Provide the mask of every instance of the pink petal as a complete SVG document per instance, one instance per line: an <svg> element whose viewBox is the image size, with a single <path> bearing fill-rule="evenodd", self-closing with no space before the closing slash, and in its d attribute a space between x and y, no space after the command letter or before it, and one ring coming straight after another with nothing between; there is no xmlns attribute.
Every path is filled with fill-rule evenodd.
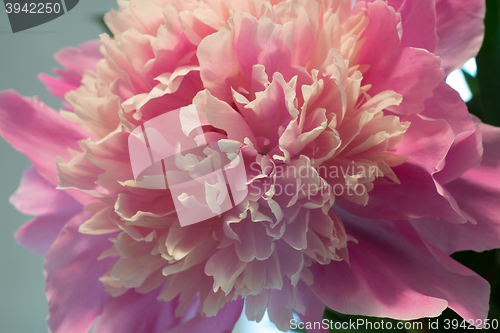
<svg viewBox="0 0 500 333"><path fill-rule="evenodd" d="M114 36L119 37L125 31L129 29L134 29L141 33L155 36L160 25L164 24L163 7L160 3L153 2L145 2L140 5L132 5L128 2L120 2L119 11L112 10L105 15L104 20ZM170 1L166 2L175 4L176 1Z"/></svg>
<svg viewBox="0 0 500 333"><path fill-rule="evenodd" d="M436 0L437 24L437 32L439 39L435 54L441 57L442 66L445 70L448 73L463 66L465 62L476 55L481 47L484 35L485 0Z"/></svg>
<svg viewBox="0 0 500 333"><path fill-rule="evenodd" d="M105 290L99 278L104 275L112 263L113 259L96 260L107 249L113 244L108 239L110 235L99 236L93 235L85 235L78 232L78 227L92 215L88 212L83 212L74 217L67 223L54 243L49 250L44 265L44 270L46 277L46 295L48 300L49 314L47 321L51 333L65 333L69 332L80 333L87 333L95 320L102 312L105 305L111 297Z"/></svg>
<svg viewBox="0 0 500 333"><path fill-rule="evenodd" d="M99 40L92 40L84 43L80 44L78 48L71 47L65 48L55 54L54 56L57 62L72 72L80 76L80 78L87 69L95 69L98 61L103 58L103 57L100 51L101 43ZM80 82L74 82L78 84Z"/></svg>
<svg viewBox="0 0 500 333"><path fill-rule="evenodd" d="M59 98L60 99L64 99L65 94L70 91L77 89L79 86L79 84L75 84L70 82L68 82L62 79L55 78L51 76L41 72L38 76L39 80L44 84L49 93Z"/></svg>
<svg viewBox="0 0 500 333"><path fill-rule="evenodd" d="M295 31L292 44L292 64L306 67L314 56L316 37L315 35L319 25L317 12L318 10L316 1L303 2L303 3L292 1L286 1L278 4L274 9L275 23L286 25L286 22L294 22L295 26Z"/></svg>
<svg viewBox="0 0 500 333"><path fill-rule="evenodd" d="M115 208L116 213L126 220L137 220L145 216L165 216L172 213L175 209L174 203L169 193L152 190L151 189L147 195L139 195L131 193L120 193L116 201Z"/></svg>
<svg viewBox="0 0 500 333"><path fill-rule="evenodd" d="M198 315L188 321L177 326L165 332L166 333L184 333L188 332L205 333L230 333L241 314L244 302L241 298L228 303L218 312L216 316L204 318Z"/></svg>
<svg viewBox="0 0 500 333"><path fill-rule="evenodd" d="M164 333L168 328L177 325L181 318L175 318L176 301L168 302L157 300L158 291L145 294L140 294L133 290L130 290L122 296L112 298L106 305L92 332L97 333L107 333L111 332L130 333Z"/></svg>
<svg viewBox="0 0 500 333"><path fill-rule="evenodd" d="M41 256L45 256L48 250L57 237L64 226L75 214L73 213L65 213L67 214L51 215L45 215L37 217L24 224L16 231L15 236L18 243L36 254Z"/></svg>
<svg viewBox="0 0 500 333"><path fill-rule="evenodd" d="M438 40L436 32L436 19L435 0L429 0L412 1L402 0L387 0L388 5L393 7L397 13L401 14L401 19L403 32L401 42L401 47L411 47L422 48L432 52L435 50ZM364 2L374 2L377 0L370 0Z"/></svg>
<svg viewBox="0 0 500 333"><path fill-rule="evenodd" d="M92 127L98 127L100 133L96 133L95 137L100 138L105 136L114 131L118 126L120 122L119 117L120 107L119 109L120 99L112 94L101 97L89 97L83 96L78 98L77 103L74 104L74 111L76 116L85 122L83 123L88 132L93 134ZM85 123L90 123L90 126Z"/></svg>
<svg viewBox="0 0 500 333"><path fill-rule="evenodd" d="M270 321L274 323L280 331L287 331L290 327L290 323L293 318L292 310L290 306L293 301L293 291L288 279L285 279L283 286L280 290L276 289L271 289L269 293L268 312Z"/></svg>
<svg viewBox="0 0 500 333"><path fill-rule="evenodd" d="M301 291L301 299L303 302L306 310L304 314L299 314L300 320L305 323L310 322L310 323L321 322L323 318L323 316L325 309L325 305L305 284L301 283L299 287ZM323 328L317 329L308 330L308 333L327 333L330 331L322 327Z"/></svg>
<svg viewBox="0 0 500 333"><path fill-rule="evenodd" d="M490 285L476 274L423 242L419 235L407 221L380 221L357 218L351 215L341 214L348 233L358 240L358 244L350 243L349 248L350 267L346 262L333 262L326 266L316 264L311 267L315 280L311 289L327 306L342 313L394 318L404 320L438 316L448 306L465 319L487 318Z"/></svg>
<svg viewBox="0 0 500 333"><path fill-rule="evenodd" d="M28 215L39 215L38 217L23 225L16 231L15 238L22 245L37 254L44 256L50 246L54 241L63 227L69 219L81 210L82 206L77 202L61 190L56 190L54 186L40 176L34 168L29 168L24 172L20 186L9 201L21 212Z"/></svg>
<svg viewBox="0 0 500 333"><path fill-rule="evenodd" d="M219 249L206 261L204 273L208 276L212 276L214 281L213 285L213 289L218 290L219 288L227 294L229 294L233 288L236 280L246 267L247 263L241 261L237 254L232 247L224 247L226 248Z"/></svg>
<svg viewBox="0 0 500 333"><path fill-rule="evenodd" d="M274 249L273 238L268 236L266 232L266 228L261 222L253 222L249 219L243 221L245 222L236 223L231 227L240 240L235 245L235 251L241 261L245 262L249 262L255 259L260 260L268 259L271 255Z"/></svg>
<svg viewBox="0 0 500 333"><path fill-rule="evenodd" d="M18 93L12 90L0 92L0 133L15 149L28 156L41 176L42 176L53 184L57 184L56 157L61 156L67 160L71 157L67 148L78 149L77 141L87 136L80 126L61 117L59 113L42 103L36 98L21 97Z"/></svg>
<svg viewBox="0 0 500 333"><path fill-rule="evenodd" d="M340 206L355 214L365 217L395 220L428 216L442 217L455 223L466 223L466 218L451 195L434 178L434 174L443 169L445 158L454 140L454 136L451 128L447 122L441 119L435 120L429 120L416 115L412 115L403 119L410 121L411 125L401 141L392 152L402 156L409 156L408 160L402 165L392 168L401 184L377 184L369 194L368 205L360 209L358 205L346 201L338 202Z"/></svg>
<svg viewBox="0 0 500 333"><path fill-rule="evenodd" d="M445 186L455 198L462 209L476 220L477 224L468 223L461 225L452 224L442 220L437 221L429 218L413 220L412 224L431 244L448 254L458 251L466 250L483 251L500 247L500 226L497 221L500 214L500 169L500 151L498 147L500 143L500 128L482 124L480 125L483 135L484 156L480 165L470 170L456 180Z"/></svg>
<svg viewBox="0 0 500 333"><path fill-rule="evenodd" d="M152 47L155 55L147 64L144 71L153 78L165 73L173 73L179 66L192 65L196 64L196 45L190 42L183 29L182 24L185 22L180 22L178 10L171 6L167 6L164 10L166 25L159 28L157 37L152 43Z"/></svg>
<svg viewBox="0 0 500 333"><path fill-rule="evenodd" d="M273 147L278 144L279 136L277 129L281 127L286 128L288 124L298 113L294 105L294 100L296 96L295 91L289 87L280 73L274 73L272 82L264 91L256 93L256 99L244 106L238 108L256 137L262 136L270 140L269 146Z"/></svg>
<svg viewBox="0 0 500 333"><path fill-rule="evenodd" d="M440 172L436 174L436 178L440 183L444 184L458 177L471 168L479 165L482 157L483 151L481 143L481 132L477 125L457 91L450 87L445 82L441 82L434 92L434 96L425 102L425 108L421 115L433 119L444 119L451 127L455 135L455 139L446 157L444 168Z"/></svg>
<svg viewBox="0 0 500 333"><path fill-rule="evenodd" d="M392 0L387 3L392 6L401 14L401 18L403 30L403 34L401 42L401 47L411 47L422 48L427 50L433 52L437 44L438 39L436 32L436 17L434 0L407 1L403 0Z"/></svg>
<svg viewBox="0 0 500 333"><path fill-rule="evenodd" d="M24 214L38 216L38 215L63 214L69 211L74 211L82 207L62 190L57 190L54 185L50 183L39 174L34 167L29 167L23 174L20 185L14 194L10 198L10 203L20 212Z"/></svg>
<svg viewBox="0 0 500 333"><path fill-rule="evenodd" d="M385 90L393 90L403 95L403 101L399 106L390 108L399 113L409 114L421 111L425 100L433 96L433 90L444 78L444 74L440 67L439 58L425 50L412 48L406 48L400 49L400 41L398 30L399 18L393 9L380 1L365 5L361 2L356 6L356 10L365 10L370 20L369 25L360 37L361 40L367 38L360 53L359 63L371 66L364 75L363 84L374 84L368 93L372 96Z"/></svg>
<svg viewBox="0 0 500 333"><path fill-rule="evenodd" d="M154 56L151 47L151 40L145 35L140 35L136 30L128 30L124 34L124 45L111 38L106 34L100 35L103 46L103 50L105 50L105 56L106 62L119 68L122 77L134 90L135 94L145 93L149 92L154 85L153 78L147 77L144 74L142 68L139 68L142 62L143 67L149 58ZM133 48L131 41L136 40L138 44L135 50L140 50L139 55L136 60L130 53Z"/></svg>
<svg viewBox="0 0 500 333"><path fill-rule="evenodd" d="M137 95L127 101L122 105L137 110L141 115L142 113L143 120L148 120L160 115L165 112L177 109L191 104L193 99L199 91L203 90L203 86L200 77L200 73L196 69L188 72L185 76L180 76L179 79L180 83L176 90L172 91L173 88L165 85L161 92L160 96L150 96L154 93L149 94ZM155 92L157 88L154 88L151 92Z"/></svg>
<svg viewBox="0 0 500 333"><path fill-rule="evenodd" d="M73 90L79 87L84 71L88 69L95 70L98 61L103 58L103 57L99 50L101 42L97 40L93 40L81 44L78 48L72 47L65 48L54 55L57 62L66 68L65 70L55 69L54 72L61 78L55 78L43 73L39 74L39 78L46 87L49 92L60 99L64 99L64 95L69 91Z"/></svg>
<svg viewBox="0 0 500 333"><path fill-rule="evenodd" d="M484 35L485 0L424 0L418 1L396 0L388 0L388 5L392 6L396 12L401 14L402 31L401 47L415 47L425 49L441 57L441 65L445 70L446 74L463 66L466 61L477 55L482 43ZM368 2L375 2L375 0L369 0Z"/></svg>

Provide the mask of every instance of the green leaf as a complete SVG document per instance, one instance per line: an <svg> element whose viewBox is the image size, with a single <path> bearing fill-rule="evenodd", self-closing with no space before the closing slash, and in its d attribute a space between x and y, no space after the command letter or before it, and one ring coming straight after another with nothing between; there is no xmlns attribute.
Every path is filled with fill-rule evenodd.
<svg viewBox="0 0 500 333"><path fill-rule="evenodd" d="M349 332L366 333L386 331L397 333L415 333L426 332L424 324L426 322L414 321L406 322L388 318L371 317L355 315L348 315L342 314L328 308L326 308L323 318L327 320L330 325L330 332ZM411 328L404 329L405 325ZM398 330L398 323L401 328ZM357 323L355 324L351 325L351 323Z"/></svg>
<svg viewBox="0 0 500 333"><path fill-rule="evenodd" d="M484 41L481 49L476 59L477 66L476 87L472 87L475 91L473 100L468 104L470 111L478 116L485 122L493 125L500 126L500 98L499 98L500 84L500 6L497 0L486 0L485 36Z"/></svg>
<svg viewBox="0 0 500 333"><path fill-rule="evenodd" d="M462 69L462 74L463 74L467 84L472 94L472 95L476 95L479 91L478 82L477 84L476 78L471 75L467 72Z"/></svg>

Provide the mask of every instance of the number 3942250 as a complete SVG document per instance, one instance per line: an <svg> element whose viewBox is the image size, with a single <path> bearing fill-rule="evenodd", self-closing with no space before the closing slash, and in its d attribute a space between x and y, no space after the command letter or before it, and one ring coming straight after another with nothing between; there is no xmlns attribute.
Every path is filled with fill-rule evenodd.
<svg viewBox="0 0 500 333"><path fill-rule="evenodd" d="M58 13L61 11L61 7L60 3L26 3L22 4L18 3L6 3L6 12L9 14L13 13L16 14L20 13L33 14L45 14Z"/></svg>

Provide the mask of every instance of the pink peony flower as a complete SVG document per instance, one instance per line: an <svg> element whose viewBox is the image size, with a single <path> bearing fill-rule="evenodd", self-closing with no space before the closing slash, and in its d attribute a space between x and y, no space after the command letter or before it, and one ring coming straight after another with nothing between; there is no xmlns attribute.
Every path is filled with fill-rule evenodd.
<svg viewBox="0 0 500 333"><path fill-rule="evenodd" d="M106 14L106 22L115 37L102 34L101 39L59 52L55 58L67 69L55 71L59 78L40 75L50 92L66 101L59 114L34 98L22 97L10 90L0 94L0 131L5 139L34 162L11 200L18 210L37 217L20 228L15 236L22 245L44 256L49 312L48 325L51 332L109 332L230 332L244 307L247 318L259 321L267 309L271 320L281 331L288 331L294 310L302 321L321 321L325 305L341 313L408 319L438 316L447 306L466 319L487 318L489 286L486 281L448 256L453 252L469 249L479 251L500 247L500 180L499 129L484 124L469 114L459 95L444 82L444 77L478 52L483 36L484 2L480 0L358 1L351 7L351 0L237 0L119 0L119 10ZM231 143L241 149L249 194L233 208L193 225L180 226L170 189L149 189L139 186L133 174L128 145L129 134L151 119L188 106L200 120L197 127L210 142ZM208 156L179 154L178 168L192 172L206 169ZM186 208L195 210L198 204L213 207L218 184L206 183L206 190L194 201L185 200Z"/></svg>

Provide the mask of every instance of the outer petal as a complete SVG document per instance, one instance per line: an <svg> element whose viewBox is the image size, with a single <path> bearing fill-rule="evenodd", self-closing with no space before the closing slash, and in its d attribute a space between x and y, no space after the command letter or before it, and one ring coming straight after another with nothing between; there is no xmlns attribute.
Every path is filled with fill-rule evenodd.
<svg viewBox="0 0 500 333"><path fill-rule="evenodd" d="M461 212L452 196L434 179L434 175L443 169L445 158L454 140L453 132L449 124L442 119L434 120L425 119L418 115L412 115L403 119L411 121L411 125L401 141L394 150L397 155L410 157L403 165L392 168L401 184L377 184L369 194L370 196L367 206L360 210L358 205L346 201L338 202L340 206L357 215L370 218L387 219L393 220L431 216L444 218L455 223L463 223L468 220Z"/></svg>
<svg viewBox="0 0 500 333"><path fill-rule="evenodd" d="M468 111L466 106L457 91L450 87L445 82L441 82L439 86L434 91L434 96L425 102L425 109L421 114L432 119L444 119L450 126L454 134L455 138L450 150L447 154L444 167L436 176L441 184L445 184L458 177L471 168L479 165L483 154L483 148L481 142L481 132L476 123Z"/></svg>
<svg viewBox="0 0 500 333"><path fill-rule="evenodd" d="M229 19L228 24L219 31L203 39L198 48L197 53L200 64L201 78L205 87L217 98L228 103L233 102L231 88L238 92L247 95L248 100L253 100L255 92L264 90L261 82L255 81L255 74L260 73L257 77L261 77L263 73L258 72L259 65L263 66L268 77L277 72L281 73L287 82L297 75L297 85L312 84L312 80L303 67L292 67L292 55L291 42L294 35L294 26L291 21L283 25L275 24L268 16L263 16L258 20L249 14L241 12L236 12L233 17Z"/></svg>
<svg viewBox="0 0 500 333"><path fill-rule="evenodd" d="M188 321L177 326L167 331L166 333L183 333L187 332L206 333L230 333L240 316L243 308L244 303L242 299L238 299L228 303L221 309L219 311L216 316L204 318L198 315Z"/></svg>
<svg viewBox="0 0 500 333"><path fill-rule="evenodd" d="M427 218L413 220L412 224L429 242L447 254L464 250L482 251L500 247L500 225L497 220L500 215L500 152L498 148L500 144L500 128L482 124L480 125L483 135L484 156L481 164L477 167L470 170L456 180L446 185L450 193L454 196L462 210L469 214L477 221L477 225L470 223L459 225L451 224L446 221Z"/></svg>
<svg viewBox="0 0 500 333"><path fill-rule="evenodd" d="M303 284L300 285L302 292L301 299L303 302L306 310L304 314L299 314L301 321L305 323L308 322L314 323L315 322L321 322L325 310L325 306L323 302L307 287ZM330 330L323 328L309 330L308 333L328 333Z"/></svg>
<svg viewBox="0 0 500 333"><path fill-rule="evenodd" d="M67 148L78 149L77 141L87 137L79 125L70 122L61 117L59 113L42 103L36 98L30 98L22 97L12 89L0 93L0 133L15 149L28 156L39 173L53 184L57 184L56 157L61 156L67 159L71 158Z"/></svg>
<svg viewBox="0 0 500 333"><path fill-rule="evenodd" d="M37 172L35 168L29 167L23 174L19 188L16 191L10 198L10 203L20 212L27 215L61 215L69 211L81 210L81 205L61 190L56 190L54 186L45 179Z"/></svg>
<svg viewBox="0 0 500 333"><path fill-rule="evenodd" d="M133 290L129 290L126 294L112 299L108 302L103 311L92 332L97 333L107 333L111 332L130 333L164 333L166 329L179 323L180 319L175 317L175 313L176 301L166 302L157 300L158 291L150 292L146 294L140 294Z"/></svg>
<svg viewBox="0 0 500 333"><path fill-rule="evenodd" d="M112 259L97 260L103 251L110 247L111 243L108 239L109 235L102 236L90 235L85 235L78 232L79 225L90 218L90 213L84 212L71 219L61 232L59 236L49 250L44 265L44 269L46 276L46 295L48 300L49 314L47 321L51 333L65 333L69 332L80 333L87 333L95 320L101 313L105 305L111 297L105 290L99 278L104 275L112 263Z"/></svg>
<svg viewBox="0 0 500 333"><path fill-rule="evenodd" d="M10 200L17 210L28 215L38 215L38 217L25 224L18 229L15 235L16 240L22 245L37 254L44 256L50 246L54 241L65 224L77 213L83 209L81 205L63 191L55 189L55 187L39 175L37 171L33 168L29 168L24 173L19 187Z"/></svg>
<svg viewBox="0 0 500 333"><path fill-rule="evenodd" d="M403 32L401 42L401 47L413 47L426 49L430 52L434 51L437 45L438 40L436 30L436 17L435 0L422 0L418 1L404 0L387 0L388 5L393 7L397 13L401 14L401 19ZM377 0L369 0L368 2L373 2Z"/></svg>
<svg viewBox="0 0 500 333"><path fill-rule="evenodd" d="M55 78L43 73L39 74L39 78L44 84L49 92L58 98L63 99L66 93L79 87L84 71L88 69L95 70L98 61L103 57L99 50L101 42L97 40L94 40L83 43L78 48L70 47L63 49L54 55L57 62L66 68L66 70L56 69L53 71L61 78Z"/></svg>
<svg viewBox="0 0 500 333"><path fill-rule="evenodd" d="M448 73L463 66L465 62L476 55L481 47L484 35L484 28L485 4L485 0L436 0L437 24L437 33L439 37L439 41L436 49L434 53L441 57L442 65L446 72Z"/></svg>
<svg viewBox="0 0 500 333"><path fill-rule="evenodd" d="M438 39L436 33L436 22L435 5L434 0L422 0L418 1L398 0L391 0L387 3L395 8L397 12L401 14L401 18L403 30L403 34L401 42L401 47L413 47L426 49L430 52L433 52L436 46Z"/></svg>
<svg viewBox="0 0 500 333"><path fill-rule="evenodd" d="M485 0L423 0L419 1L401 0L388 0L387 3L395 9L397 13L401 13L402 31L401 47L414 47L423 48L441 57L441 65L445 70L446 74L463 66L465 62L477 54L481 46L484 35ZM368 0L372 2L377 0Z"/></svg>
<svg viewBox="0 0 500 333"><path fill-rule="evenodd" d="M241 114L236 111L227 103L216 98L207 90L198 94L194 101L199 113L201 113L202 118L206 118L209 124L215 127L226 131L228 139L244 142L245 138L249 138L252 142L256 142L255 138L251 129Z"/></svg>
<svg viewBox="0 0 500 333"><path fill-rule="evenodd" d="M350 215L341 214L347 233L358 239L358 244L350 244L349 249L350 268L346 262L333 262L327 266L315 265L311 267L315 280L311 289L327 306L342 313L386 317L404 320L437 316L448 306L465 319L486 318L488 310L489 286L486 281L470 270L426 244L407 221L381 221L356 218Z"/></svg>
<svg viewBox="0 0 500 333"><path fill-rule="evenodd" d="M423 102L432 96L434 88L443 80L444 74L440 68L439 58L425 50L412 48L406 48L400 49L400 38L398 28L400 23L399 18L393 9L380 0L366 5L362 3L355 7L355 11L365 11L371 22L360 37L361 41L366 38L360 53L359 64L368 65L369 69L364 73L363 84L374 84L368 93L372 96L383 91L392 90L403 95L403 102L393 110L405 114L419 112L423 109Z"/></svg>

